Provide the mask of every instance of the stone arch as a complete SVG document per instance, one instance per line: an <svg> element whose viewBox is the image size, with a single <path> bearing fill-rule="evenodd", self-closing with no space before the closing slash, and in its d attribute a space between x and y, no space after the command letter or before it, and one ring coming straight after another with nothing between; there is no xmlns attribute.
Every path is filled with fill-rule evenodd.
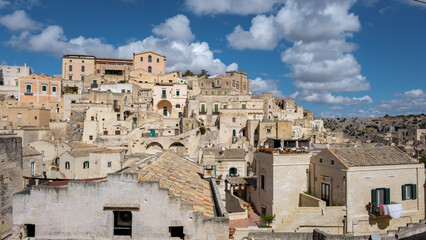
<svg viewBox="0 0 426 240"><path fill-rule="evenodd" d="M167 100L162 100L157 103L157 113L162 114L160 115L167 116L171 116L172 110L172 104ZM167 115L165 115L164 109L165 110L167 111Z"/></svg>
<svg viewBox="0 0 426 240"><path fill-rule="evenodd" d="M188 150L185 146L185 145L180 142L176 142L172 143L169 147L169 149L179 154L180 155L186 155L188 154Z"/></svg>
<svg viewBox="0 0 426 240"><path fill-rule="evenodd" d="M151 154L155 154L162 151L163 150L163 146L159 143L157 142L153 142L149 144L148 144L146 148L146 153Z"/></svg>

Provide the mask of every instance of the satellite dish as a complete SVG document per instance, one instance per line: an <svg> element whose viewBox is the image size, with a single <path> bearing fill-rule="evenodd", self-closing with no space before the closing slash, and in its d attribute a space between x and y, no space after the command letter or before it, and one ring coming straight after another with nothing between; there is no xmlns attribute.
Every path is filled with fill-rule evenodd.
<svg viewBox="0 0 426 240"><path fill-rule="evenodd" d="M221 151L223 151L224 152L226 148L223 146L222 145Z"/></svg>
<svg viewBox="0 0 426 240"><path fill-rule="evenodd" d="M371 236L371 239L374 240L381 240L381 235L377 233L373 233Z"/></svg>

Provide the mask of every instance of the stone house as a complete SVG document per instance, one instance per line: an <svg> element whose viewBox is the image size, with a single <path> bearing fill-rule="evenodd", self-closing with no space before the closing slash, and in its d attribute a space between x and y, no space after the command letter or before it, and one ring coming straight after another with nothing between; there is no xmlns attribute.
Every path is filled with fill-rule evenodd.
<svg viewBox="0 0 426 240"><path fill-rule="evenodd" d="M22 174L26 177L43 177L43 170L44 172L43 165L43 159L41 154L37 151L30 147L23 147L22 150L22 158L23 164L22 166L23 170Z"/></svg>
<svg viewBox="0 0 426 240"><path fill-rule="evenodd" d="M122 168L122 162L124 159L124 150L115 150L94 148L94 146L84 146L75 148L60 155L57 164L59 172L63 175L65 179L87 179L105 177L109 173L115 172Z"/></svg>
<svg viewBox="0 0 426 240"><path fill-rule="evenodd" d="M351 235L361 235L376 232L383 233L389 230L394 230L409 223L415 223L424 218L425 211L424 192L425 175L424 164L419 164L413 159L392 145L385 147L368 147L325 149L316 155L312 157L310 172L310 191L312 195L325 201L328 206L338 205L346 207L344 232ZM400 217L393 217L377 210L383 205L398 204L402 211Z"/></svg>
<svg viewBox="0 0 426 240"><path fill-rule="evenodd" d="M61 102L61 79L48 76L44 74L36 75L38 74L32 74L27 76L19 78L19 91L18 100L21 102L45 103L52 102Z"/></svg>
<svg viewBox="0 0 426 240"><path fill-rule="evenodd" d="M15 194L13 203L14 215L14 233L21 231L25 237L64 239L200 239L229 239L229 221L226 211L221 203L215 182L200 177L203 168L196 163L170 152L166 152L138 162L115 174L109 174L106 178L89 181L72 181L53 183L48 186L37 186L22 192Z"/></svg>
<svg viewBox="0 0 426 240"><path fill-rule="evenodd" d="M161 115L165 117L179 118L184 117L186 107L187 95L187 85L183 84L157 84L153 86L152 94L153 106L154 112Z"/></svg>

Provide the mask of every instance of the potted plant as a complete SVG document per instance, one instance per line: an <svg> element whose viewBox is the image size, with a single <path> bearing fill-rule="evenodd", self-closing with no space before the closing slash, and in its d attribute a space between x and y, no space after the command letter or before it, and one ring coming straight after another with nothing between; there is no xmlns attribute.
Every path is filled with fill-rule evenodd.
<svg viewBox="0 0 426 240"><path fill-rule="evenodd" d="M274 221L275 217L275 214L271 215L264 215L261 217L263 222L267 224L267 228L268 228L272 227L269 225Z"/></svg>

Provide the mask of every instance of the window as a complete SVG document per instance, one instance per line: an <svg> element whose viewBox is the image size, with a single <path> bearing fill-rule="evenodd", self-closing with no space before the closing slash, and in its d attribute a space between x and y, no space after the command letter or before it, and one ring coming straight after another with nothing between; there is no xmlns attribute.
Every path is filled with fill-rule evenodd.
<svg viewBox="0 0 426 240"><path fill-rule="evenodd" d="M84 75L81 76L81 81L84 81Z"/></svg>
<svg viewBox="0 0 426 240"><path fill-rule="evenodd" d="M246 84L244 84L243 87L244 90L246 90Z"/></svg>
<svg viewBox="0 0 426 240"><path fill-rule="evenodd" d="M159 63L159 58L157 58L157 63Z"/></svg>
<svg viewBox="0 0 426 240"><path fill-rule="evenodd" d="M108 131L103 131L104 136L105 135L108 135Z"/></svg>
<svg viewBox="0 0 426 240"><path fill-rule="evenodd" d="M70 169L70 164L71 163L67 162L65 164L65 169Z"/></svg>
<svg viewBox="0 0 426 240"><path fill-rule="evenodd" d="M179 118L182 118L183 115L182 112L179 112L178 115Z"/></svg>
<svg viewBox="0 0 426 240"><path fill-rule="evenodd" d="M31 93L32 91L32 85L31 84L27 84L26 87L26 93Z"/></svg>
<svg viewBox="0 0 426 240"><path fill-rule="evenodd" d="M124 93L125 93L125 89L122 89L121 92Z"/></svg>
<svg viewBox="0 0 426 240"><path fill-rule="evenodd" d="M52 92L55 93L56 93L57 89L57 87L56 86L52 86Z"/></svg>
<svg viewBox="0 0 426 240"><path fill-rule="evenodd" d="M41 150L41 155L44 156L45 156L45 151L43 150Z"/></svg>
<svg viewBox="0 0 426 240"><path fill-rule="evenodd" d="M321 183L321 200L325 201L327 206L330 206L330 184L325 183Z"/></svg>
<svg viewBox="0 0 426 240"><path fill-rule="evenodd" d="M219 111L219 105L220 104L216 103L214 105L214 112L218 113Z"/></svg>
<svg viewBox="0 0 426 240"><path fill-rule="evenodd" d="M227 105L225 103L223 106L223 109L227 109Z"/></svg>
<svg viewBox="0 0 426 240"><path fill-rule="evenodd" d="M266 216L266 208L267 207L263 206L261 208L261 216Z"/></svg>
<svg viewBox="0 0 426 240"><path fill-rule="evenodd" d="M81 72L85 72L85 66L81 66Z"/></svg>
<svg viewBox="0 0 426 240"><path fill-rule="evenodd" d="M132 230L132 213L129 211L115 211L113 212L114 216L114 235L129 236L131 236Z"/></svg>
<svg viewBox="0 0 426 240"><path fill-rule="evenodd" d="M69 65L69 71L72 71L72 65Z"/></svg>
<svg viewBox="0 0 426 240"><path fill-rule="evenodd" d="M69 78L67 79L72 80L72 75L69 75Z"/></svg>
<svg viewBox="0 0 426 240"><path fill-rule="evenodd" d="M229 169L229 176L233 177L234 175L234 177L237 176L237 168L233 167Z"/></svg>
<svg viewBox="0 0 426 240"><path fill-rule="evenodd" d="M26 237L30 238L31 237L35 237L35 225L33 224L25 224L26 230Z"/></svg>
<svg viewBox="0 0 426 240"><path fill-rule="evenodd" d="M152 67L150 66L148 66L148 72L151 73L152 73Z"/></svg>
<svg viewBox="0 0 426 240"><path fill-rule="evenodd" d="M143 61L143 57L140 57L140 61L142 62Z"/></svg>
<svg viewBox="0 0 426 240"><path fill-rule="evenodd" d="M47 85L42 85L42 92L46 92L47 90Z"/></svg>
<svg viewBox="0 0 426 240"><path fill-rule="evenodd" d="M246 109L246 104L242 104L242 109Z"/></svg>
<svg viewBox="0 0 426 240"><path fill-rule="evenodd" d="M185 239L185 235L183 230L183 226L171 226L173 227L169 227L169 231L170 237L174 238Z"/></svg>
<svg viewBox="0 0 426 240"><path fill-rule="evenodd" d="M180 96L180 91L178 89L176 92L176 96Z"/></svg>
<svg viewBox="0 0 426 240"><path fill-rule="evenodd" d="M34 116L34 119L37 120L38 119L37 116Z"/></svg>
<svg viewBox="0 0 426 240"><path fill-rule="evenodd" d="M2 121L7 121L7 116L3 116L2 119Z"/></svg>
<svg viewBox="0 0 426 240"><path fill-rule="evenodd" d="M107 167L110 168L112 167L112 162L107 162Z"/></svg>
<svg viewBox="0 0 426 240"><path fill-rule="evenodd" d="M55 158L54 162L57 166L58 164L59 166L60 160L59 158Z"/></svg>
<svg viewBox="0 0 426 240"><path fill-rule="evenodd" d="M22 116L20 112L19 114L18 112L17 117L18 122L21 122L22 118Z"/></svg>
<svg viewBox="0 0 426 240"><path fill-rule="evenodd" d="M271 129L269 127L267 130L267 133L271 133Z"/></svg>
<svg viewBox="0 0 426 240"><path fill-rule="evenodd" d="M205 113L205 104L203 103L202 102L200 111L203 113Z"/></svg>
<svg viewBox="0 0 426 240"><path fill-rule="evenodd" d="M406 200L415 199L417 198L417 193L416 184L404 184L406 185L402 185L402 200Z"/></svg>
<svg viewBox="0 0 426 240"><path fill-rule="evenodd" d="M321 157L319 160L319 161L321 164L323 160L322 159Z"/></svg>
<svg viewBox="0 0 426 240"><path fill-rule="evenodd" d="M152 62L152 56L150 54L148 57L148 62Z"/></svg>
<svg viewBox="0 0 426 240"><path fill-rule="evenodd" d="M121 131L119 130L115 130L115 135L121 135Z"/></svg>
<svg viewBox="0 0 426 240"><path fill-rule="evenodd" d="M17 73L20 73L21 72L20 68L17 68Z"/></svg>
<svg viewBox="0 0 426 240"><path fill-rule="evenodd" d="M331 165L334 165L334 160L331 160Z"/></svg>
<svg viewBox="0 0 426 240"><path fill-rule="evenodd" d="M261 189L263 189L264 191L265 187L265 179L264 175L261 175Z"/></svg>
<svg viewBox="0 0 426 240"><path fill-rule="evenodd" d="M236 86L237 89L239 89L239 83L237 83Z"/></svg>
<svg viewBox="0 0 426 240"><path fill-rule="evenodd" d="M94 121L95 119L95 117L93 116L91 116L91 121Z"/></svg>
<svg viewBox="0 0 426 240"><path fill-rule="evenodd" d="M93 135L89 135L89 140L93 140Z"/></svg>
<svg viewBox="0 0 426 240"><path fill-rule="evenodd" d="M233 87L235 87L235 81L233 81L232 84Z"/></svg>
<svg viewBox="0 0 426 240"><path fill-rule="evenodd" d="M237 130L233 129L233 133L232 136L235 137L236 137L236 131Z"/></svg>
<svg viewBox="0 0 426 240"><path fill-rule="evenodd" d="M176 104L176 108L180 108L180 104Z"/></svg>
<svg viewBox="0 0 426 240"><path fill-rule="evenodd" d="M31 176L34 176L35 174L35 162L31 162Z"/></svg>
<svg viewBox="0 0 426 240"><path fill-rule="evenodd" d="M236 122L236 118L234 116L232 119L232 122L236 123L234 122Z"/></svg>
<svg viewBox="0 0 426 240"><path fill-rule="evenodd" d="M85 161L84 163L83 161L83 169L86 169L87 168L88 170L89 166L89 161Z"/></svg>
<svg viewBox="0 0 426 240"><path fill-rule="evenodd" d="M390 189L388 188L377 188L371 190L371 199L372 205L379 205L390 204Z"/></svg>
<svg viewBox="0 0 426 240"><path fill-rule="evenodd" d="M229 83L230 82L227 82L225 83L228 88Z"/></svg>

